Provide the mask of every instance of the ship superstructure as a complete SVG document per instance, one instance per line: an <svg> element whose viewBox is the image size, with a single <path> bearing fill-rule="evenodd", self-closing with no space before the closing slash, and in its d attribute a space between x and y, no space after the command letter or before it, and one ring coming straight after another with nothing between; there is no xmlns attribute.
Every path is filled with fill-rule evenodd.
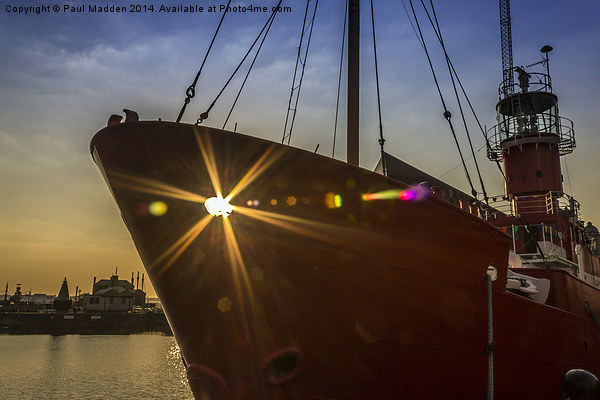
<svg viewBox="0 0 600 400"><path fill-rule="evenodd" d="M580 218L580 206L576 199L564 192L560 157L572 153L575 148L573 121L559 115L558 98L553 91L549 73L529 72L517 66L518 83L503 82L500 86L497 113L498 124L488 131L489 143L488 158L493 161L502 161L505 181L504 202L493 203L501 212L485 214L487 218L512 236L512 251L520 256L524 265L567 269L583 280L595 285L599 281L596 275L600 273L598 258L593 256L594 238L586 234L584 225ZM553 49L549 46L543 46L542 51L545 55L542 63L548 65L548 52Z"/></svg>

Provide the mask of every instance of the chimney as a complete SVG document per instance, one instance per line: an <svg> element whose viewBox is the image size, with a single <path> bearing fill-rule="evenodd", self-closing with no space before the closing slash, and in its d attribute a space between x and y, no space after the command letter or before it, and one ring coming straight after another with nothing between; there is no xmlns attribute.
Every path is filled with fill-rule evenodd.
<svg viewBox="0 0 600 400"><path fill-rule="evenodd" d="M144 273L142 273L142 284L141 289L143 292L144 286Z"/></svg>
<svg viewBox="0 0 600 400"><path fill-rule="evenodd" d="M138 270L137 275L136 289L139 289L139 283L140 275Z"/></svg>
<svg viewBox="0 0 600 400"><path fill-rule="evenodd" d="M131 284L133 288L134 282L134 272L132 272L131 280Z"/></svg>

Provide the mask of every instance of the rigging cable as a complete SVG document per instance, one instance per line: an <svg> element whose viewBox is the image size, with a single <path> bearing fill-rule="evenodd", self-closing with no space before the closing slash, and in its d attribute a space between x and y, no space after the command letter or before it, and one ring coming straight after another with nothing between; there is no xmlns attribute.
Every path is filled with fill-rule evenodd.
<svg viewBox="0 0 600 400"><path fill-rule="evenodd" d="M475 119L484 139L485 143L486 151L489 153L491 150L491 144L481 123L468 96L460 78L458 74L453 65L451 60L449 60L450 66L456 78L463 95L468 104L472 114ZM503 170L497 157L493 159L501 175L503 180L508 187L510 187L510 184ZM476 151L479 152L480 150Z"/></svg>
<svg viewBox="0 0 600 400"><path fill-rule="evenodd" d="M458 168L462 166L462 164L460 163L456 164L456 165L445 172L439 175L436 175L438 179L442 179L445 176L452 172ZM475 152L476 154L480 152L486 146L485 144L482 146ZM466 158L466 161L468 161L472 158L474 157L470 156Z"/></svg>
<svg viewBox="0 0 600 400"><path fill-rule="evenodd" d="M348 0L347 0L344 15L344 21L342 35L342 42L341 49L340 62L337 93L336 108L334 127L333 138L332 159L335 155L335 148L337 128L338 117L339 113L340 93L341 83L342 77L343 61L345 42L346 27L348 12Z"/></svg>
<svg viewBox="0 0 600 400"><path fill-rule="evenodd" d="M261 50L267 36L269 32L274 21L274 17L270 22L268 27L264 34L260 44L249 68L239 90L223 125L222 129L224 129L235 107L247 80L249 76Z"/></svg>
<svg viewBox="0 0 600 400"><path fill-rule="evenodd" d="M301 53L303 39L306 32L306 18L308 13L310 0L307 1L305 13L298 51L295 70L292 85L286 118L282 140L283 145L287 137L287 144L289 145L295 120L299 98L309 49L318 5L318 0L316 0L313 13L310 24L310 29L304 56L304 60L302 62ZM298 70L298 64L302 65L298 86L294 87ZM293 96L296 89L297 89L295 102L294 107L293 110L291 106ZM290 115L290 111L292 111L292 118L290 124L289 133L287 133L287 129Z"/></svg>
<svg viewBox="0 0 600 400"><path fill-rule="evenodd" d="M200 114L199 118L197 119L196 124L197 125L201 123L208 118L209 113L212 109L216 103L219 98L222 94L243 64L250 53L262 35L265 30L270 24L277 14L281 4L283 0L279 0L278 4L274 8L275 11L271 14L264 25L254 41L242 59L221 90L217 95L206 111Z"/></svg>
<svg viewBox="0 0 600 400"><path fill-rule="evenodd" d="M308 13L310 0L307 0L303 23L300 38L299 44L297 50L297 55L294 73L291 88L290 97L288 101L288 107L286 113L286 118L283 131L282 144L284 143L286 136L287 128L291 107L294 91L296 89L295 84L298 71L298 65L302 63L301 58L301 54L302 46L304 35L306 31L306 20ZM306 62L306 58L304 62Z"/></svg>
<svg viewBox="0 0 600 400"><path fill-rule="evenodd" d="M464 97L468 104L472 114L475 119L484 139L486 148L489 154L491 150L491 145L489 139L486 134L470 100L463 85L457 72L452 62L447 54L444 49L449 67L451 68L454 75L455 76ZM494 161L508 189L510 189L510 183L503 170L497 157L494 157L493 161ZM433 28L441 43L441 35L442 34L438 33L439 28L438 24L438 30ZM432 9L435 16L435 10L432 3ZM456 166L447 172L448 173L456 168ZM527 222L524 216L523 217L524 222L527 223ZM437 17L435 17L436 20L437 25ZM482 185L482 189L484 189L483 184ZM476 152L478 152L482 149L480 149ZM487 196L486 198L486 204L487 202Z"/></svg>
<svg viewBox="0 0 600 400"><path fill-rule="evenodd" d="M187 106L195 95L195 89L203 68L218 33L228 9L230 4L231 0L229 0L226 8L222 16L215 32L212 39L208 49L203 60L200 68L193 82L186 91L186 98L184 99L184 103L177 118L176 122L179 123L185 111Z"/></svg>
<svg viewBox="0 0 600 400"><path fill-rule="evenodd" d="M466 163L461 150L453 125L451 121L451 114L448 110L445 103L433 66L429 53L427 49L419 23L411 0L409 2L416 24L419 34L421 43L426 54L429 64L442 104L444 111L443 115L448 122L463 165L464 171L467 178L469 184L471 188L472 194L475 198L477 196L477 192L474 187L467 168Z"/></svg>
<svg viewBox="0 0 600 400"><path fill-rule="evenodd" d="M466 134L480 183L485 202L489 205L488 197L486 192L484 183L481 174L469 131L456 85L450 64L450 59L445 47L442 37L441 29L439 25L433 2L433 0L430 0L431 7L435 22L435 26L423 1L423 0L420 1L432 26L437 36L445 56L446 61L452 84Z"/></svg>
<svg viewBox="0 0 600 400"><path fill-rule="evenodd" d="M377 96L378 111L379 121L379 142L381 150L382 170L383 175L387 177L387 173L385 157L384 146L385 140L383 134L382 119L381 110L380 91L378 70L377 51L376 46L375 27L373 5L373 0L371 0L370 4L371 8L371 17L373 38L374 58L376 80Z"/></svg>
<svg viewBox="0 0 600 400"><path fill-rule="evenodd" d="M574 197L574 194L571 185L571 180L568 167L567 161L567 157L566 156L562 159L564 159L565 168L567 175L569 190L571 197Z"/></svg>
<svg viewBox="0 0 600 400"><path fill-rule="evenodd" d="M424 46L424 45L420 38L413 22L406 6L405 0L402 0L402 2L405 12L410 23L414 33L417 38L417 40L422 47Z"/></svg>

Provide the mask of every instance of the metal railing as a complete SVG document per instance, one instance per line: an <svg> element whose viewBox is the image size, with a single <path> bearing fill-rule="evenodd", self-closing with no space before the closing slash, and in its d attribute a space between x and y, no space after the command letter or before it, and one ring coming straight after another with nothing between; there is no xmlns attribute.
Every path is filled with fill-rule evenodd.
<svg viewBox="0 0 600 400"><path fill-rule="evenodd" d="M548 193L525 196L514 196L510 197L502 196L491 197L490 205L493 210L485 210L482 214L482 218L488 220L500 217L514 217L525 216L534 214L538 215L544 213L548 215L559 214L564 214L568 217L580 218L580 203L572 197L562 192L546 192Z"/></svg>
<svg viewBox="0 0 600 400"><path fill-rule="evenodd" d="M503 122L492 127L486 133L489 145L487 149L487 155L490 160L502 160L504 156L503 149L511 146L533 141L540 142L552 142L554 137L557 144L560 155L570 154L576 146L574 135L573 121L564 117L547 114L536 114L537 120L533 121L531 118L511 116L507 116Z"/></svg>
<svg viewBox="0 0 600 400"><path fill-rule="evenodd" d="M506 79L499 84L498 90L499 100L512 96L516 93L537 92L543 92L552 93L552 85L550 76L544 73L539 73L531 72L530 75L529 85L527 91L523 91L519 83L510 82Z"/></svg>

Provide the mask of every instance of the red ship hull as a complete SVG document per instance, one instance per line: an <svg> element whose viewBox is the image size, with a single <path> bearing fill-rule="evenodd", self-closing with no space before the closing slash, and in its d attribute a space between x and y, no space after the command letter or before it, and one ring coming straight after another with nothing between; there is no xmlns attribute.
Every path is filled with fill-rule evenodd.
<svg viewBox="0 0 600 400"><path fill-rule="evenodd" d="M195 396L218 399L306 399L485 398L488 388L488 299L487 272L489 265L498 269L498 279L493 283L494 373L493 394L500 399L560 399L562 375L576 367L600 374L600 345L598 330L584 303L600 312L599 291L563 271L553 270L530 271L532 275L543 273L552 283L551 295L545 305L505 291L510 238L494 226L432 195L419 201L383 200L365 201L363 194L408 189L404 184L360 168L297 149L217 129L162 122L141 122L113 125L97 133L91 144L92 153L117 203L179 343ZM209 216L202 204L205 198L219 194L232 196L233 213L228 218ZM153 204L161 204L159 212L153 211Z"/></svg>

